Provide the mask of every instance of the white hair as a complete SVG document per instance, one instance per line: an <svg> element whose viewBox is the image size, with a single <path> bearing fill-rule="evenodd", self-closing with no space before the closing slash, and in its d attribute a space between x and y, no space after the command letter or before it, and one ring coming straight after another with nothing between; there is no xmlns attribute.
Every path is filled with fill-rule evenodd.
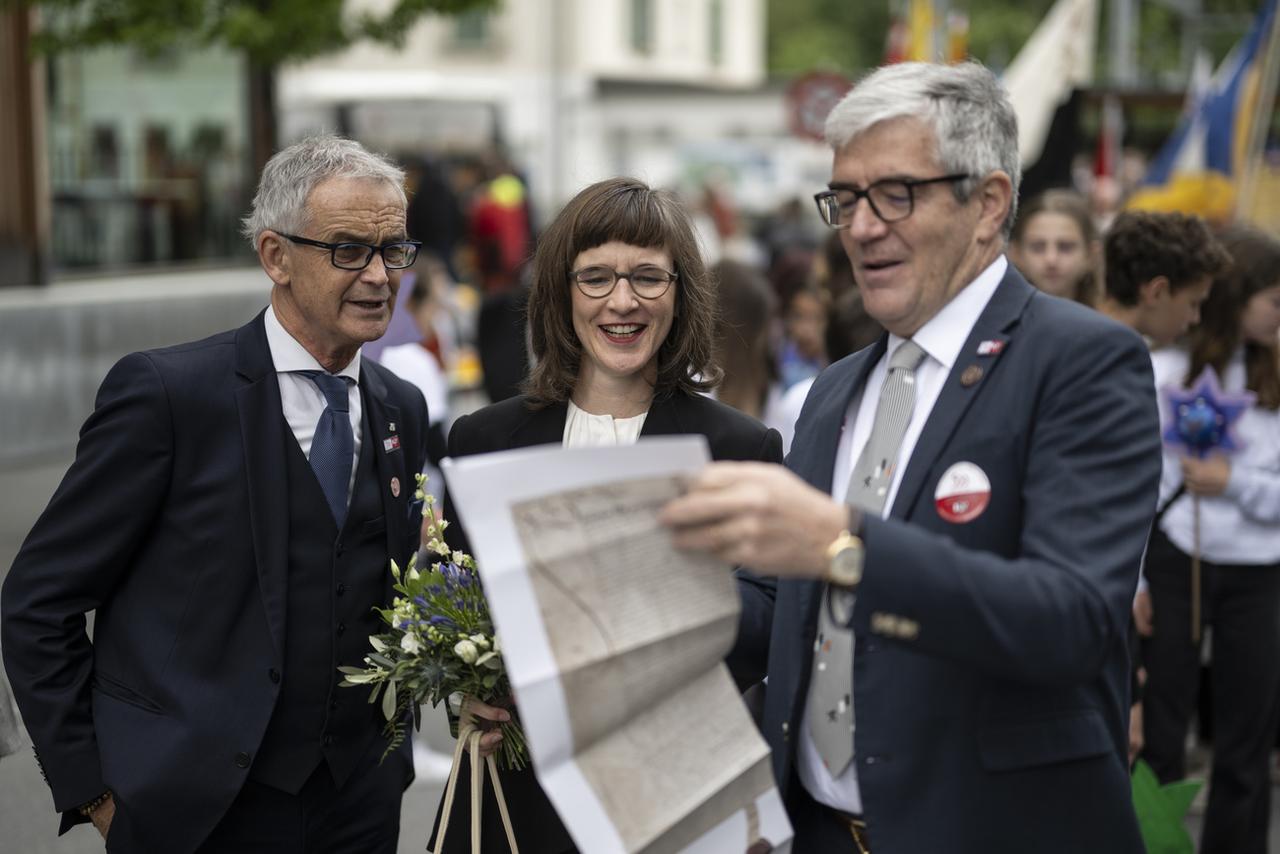
<svg viewBox="0 0 1280 854"><path fill-rule="evenodd" d="M398 193L402 205L408 205L404 189L405 172L384 156L369 151L357 142L334 135L322 134L305 139L276 153L264 166L250 212L243 220L242 231L256 250L259 237L266 229L297 234L307 226L307 201L314 188L323 181L335 178L368 179L386 181Z"/></svg>
<svg viewBox="0 0 1280 854"><path fill-rule="evenodd" d="M879 68L866 75L831 111L825 123L825 140L837 152L878 123L907 116L919 119L932 127L938 160L945 173L968 173L974 178L956 183L953 190L958 201L966 201L979 180L997 169L1007 174L1013 186L1010 207L1001 229L1007 240L1014 222L1021 174L1016 117L1006 90L991 71L979 63L973 61L952 65L915 62L900 63Z"/></svg>

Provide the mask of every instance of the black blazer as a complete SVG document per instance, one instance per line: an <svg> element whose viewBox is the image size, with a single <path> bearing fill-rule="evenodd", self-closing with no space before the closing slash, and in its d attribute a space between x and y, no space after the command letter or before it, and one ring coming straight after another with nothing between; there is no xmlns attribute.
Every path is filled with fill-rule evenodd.
<svg viewBox="0 0 1280 854"><path fill-rule="evenodd" d="M880 854L945 851L1129 854L1143 850L1131 802L1127 762L1128 682L1127 628L1140 562L1156 502L1161 456L1152 370L1147 348L1135 333L1077 304L1038 293L1011 266L960 352L908 461L889 518L865 518L866 563L853 614L857 772L873 850ZM762 730L772 749L775 775L793 812L807 795L795 775L797 733L803 720L822 584L806 580L764 580L740 575L744 603L738 640L728 662L741 680L769 674ZM885 339L835 364L818 376L797 423L788 467L815 487L828 493L847 406L887 347ZM934 494L947 469L962 461L982 468L990 481L990 503L980 516L957 524L941 515Z"/></svg>
<svg viewBox="0 0 1280 854"><path fill-rule="evenodd" d="M288 570L285 455L289 437L261 314L246 326L204 340L126 356L111 369L99 390L95 408L82 429L75 461L22 547L4 583L0 612L5 665L65 829L82 820L74 809L110 788L117 802L111 835L124 850L191 852L207 836L241 789L279 693ZM412 478L423 466L427 409L420 391L366 358L359 383L369 426L362 441L373 444L385 517L387 557L404 562L420 541ZM92 644L85 631L85 612L96 610ZM393 432L401 444L383 451ZM390 572L383 603L391 599Z"/></svg>
<svg viewBox="0 0 1280 854"><path fill-rule="evenodd" d="M782 462L781 434L748 416L707 396L677 392L653 401L640 436L700 434L707 438L713 460ZM562 444L568 405L563 403L532 411L525 396L504 400L455 421L449 437L450 456L462 456L544 444ZM577 850L547 797L538 784L531 768L518 772L500 772L515 834L521 849L547 854ZM482 814L483 852L507 854L507 843L492 786L486 784ZM444 851L450 854L470 854L470 801L463 795L455 798ZM465 533L455 521L446 532L452 546L469 551ZM465 758L459 781L459 793L469 791L469 770ZM443 512L449 519L452 509L446 493Z"/></svg>

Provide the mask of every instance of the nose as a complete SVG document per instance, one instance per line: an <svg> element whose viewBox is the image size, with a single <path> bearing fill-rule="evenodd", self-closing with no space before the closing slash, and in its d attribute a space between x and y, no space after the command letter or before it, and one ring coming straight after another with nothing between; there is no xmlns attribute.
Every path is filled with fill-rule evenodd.
<svg viewBox="0 0 1280 854"><path fill-rule="evenodd" d="M874 211L868 198L857 198L854 203L850 216L848 231L857 241L876 237L884 233L886 225Z"/></svg>
<svg viewBox="0 0 1280 854"><path fill-rule="evenodd" d="M615 287L607 299L608 307L618 313L625 313L630 311L640 304L632 288L629 276L625 275L619 275Z"/></svg>
<svg viewBox="0 0 1280 854"><path fill-rule="evenodd" d="M383 258L381 252L374 252L373 256L370 261L361 272L361 278L368 282L379 285L384 284L389 281L389 271L386 266Z"/></svg>

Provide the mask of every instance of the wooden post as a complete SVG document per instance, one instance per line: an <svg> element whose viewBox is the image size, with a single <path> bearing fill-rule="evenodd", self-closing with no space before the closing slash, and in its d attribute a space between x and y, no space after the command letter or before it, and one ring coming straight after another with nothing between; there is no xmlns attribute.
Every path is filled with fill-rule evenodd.
<svg viewBox="0 0 1280 854"><path fill-rule="evenodd" d="M43 64L33 58L29 43L35 13L20 6L7 5L0 9L0 286L40 284L49 282L51 262L51 227L48 164L45 137L45 97Z"/></svg>

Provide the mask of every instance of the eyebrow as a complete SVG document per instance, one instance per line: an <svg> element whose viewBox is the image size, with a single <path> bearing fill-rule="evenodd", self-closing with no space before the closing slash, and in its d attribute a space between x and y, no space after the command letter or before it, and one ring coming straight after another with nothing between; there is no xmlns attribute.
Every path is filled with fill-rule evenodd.
<svg viewBox="0 0 1280 854"><path fill-rule="evenodd" d="M382 245L373 242L367 235L361 235L346 231L340 231L331 236L328 242L337 243L360 243L366 245L375 246ZM408 238L402 233L397 236L390 237L383 242L385 243L393 243L406 241Z"/></svg>
<svg viewBox="0 0 1280 854"><path fill-rule="evenodd" d="M878 178L866 186L869 187L875 184L890 181L912 181L917 180L915 176L903 174L893 174ZM833 181L828 184L829 190L844 190L855 191L865 189L860 185L849 182Z"/></svg>

